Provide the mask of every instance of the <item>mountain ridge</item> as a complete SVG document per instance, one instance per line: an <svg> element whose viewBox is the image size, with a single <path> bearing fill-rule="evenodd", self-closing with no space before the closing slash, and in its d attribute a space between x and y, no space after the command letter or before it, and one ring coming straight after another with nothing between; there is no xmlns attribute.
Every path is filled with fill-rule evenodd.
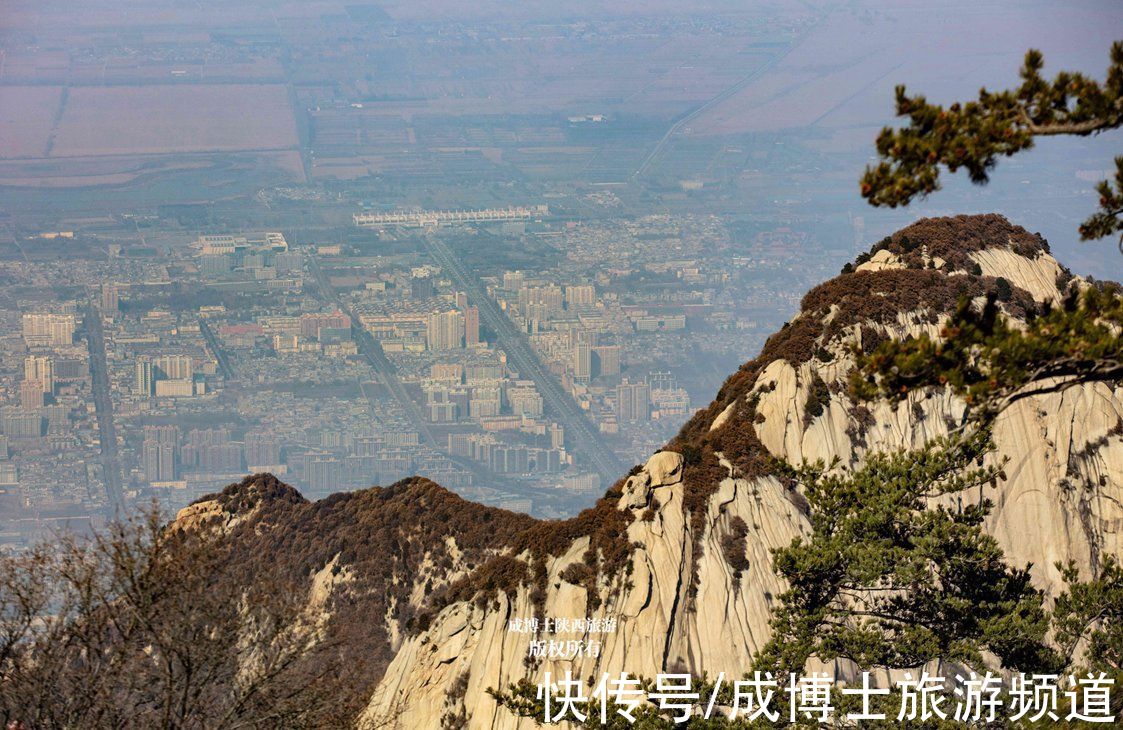
<svg viewBox="0 0 1123 730"><path fill-rule="evenodd" d="M520 727L526 722L504 711L486 691L567 667L587 676L626 669L635 676L680 667L694 672L743 671L768 637L768 618L783 585L771 568L771 551L808 531L805 499L780 465L843 459L853 465L875 450L918 446L962 423L966 408L950 391L910 394L900 402L853 403L845 388L855 345L869 352L882 340L939 334L939 326L961 299L992 300L1015 321L1059 302L1072 287L1088 286L1051 259L1045 240L995 215L920 220L883 240L841 274L807 293L798 314L725 382L712 403L694 415L664 449L612 486L594 506L569 520L544 521L471 503L421 477L310 502L272 477L259 474L183 510L174 524L219 524L248 559L247 580L268 556L285 556L287 577L318 576L325 612L338 624L358 663L356 687L347 701L363 709L360 725L372 727L441 725L442 718L460 718L471 727ZM1123 453L1123 392L1100 383L1028 401L996 423L998 454L1018 456L998 490L995 513L986 525L1014 560L1035 564L1034 579L1054 595L1061 581L1052 564L1069 560L1088 570L1101 552L1118 553L1123 514L1115 497L1123 492ZM506 632L507 620L521 616L593 616L620 620L598 656L562 661L528 659L528 637ZM1098 485L1092 494L1071 494L1061 486L1066 478ZM1025 541L1028 518L1038 521L1037 545ZM836 662L828 669L844 676L850 669Z"/></svg>

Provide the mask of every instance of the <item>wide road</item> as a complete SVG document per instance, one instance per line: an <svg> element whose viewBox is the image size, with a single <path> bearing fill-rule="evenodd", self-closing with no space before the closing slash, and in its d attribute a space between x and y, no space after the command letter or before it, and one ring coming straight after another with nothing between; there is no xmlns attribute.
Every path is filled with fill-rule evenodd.
<svg viewBox="0 0 1123 730"><path fill-rule="evenodd" d="M123 506L122 493L113 407L108 375L104 335L100 311L88 304L84 314L84 328L86 333L90 365L93 398L101 448L101 458L104 483L110 510L116 512Z"/></svg>
<svg viewBox="0 0 1123 730"><path fill-rule="evenodd" d="M200 317L198 320L200 331L208 347L215 358L218 367L224 378L228 382L234 379L234 372L229 360L227 353L222 349L222 345L218 340L209 324L204 318Z"/></svg>
<svg viewBox="0 0 1123 730"><path fill-rule="evenodd" d="M396 369L386 356L381 346L362 325L356 314L347 306L333 289L323 272L313 253L307 257L309 266L323 300L333 304L348 316L351 322L353 336L359 351L376 372L385 386L404 409L407 418L420 435L422 442L431 447L443 451L444 449L438 444L420 410L398 378Z"/></svg>
<svg viewBox="0 0 1123 730"><path fill-rule="evenodd" d="M520 376L532 380L552 413L565 430L567 442L578 461L592 468L600 475L604 486L610 485L626 472L617 457L605 444L603 438L571 395L552 374L547 371L531 346L525 333L520 331L474 277L465 268L447 244L435 236L429 235L422 237L430 255L449 275L479 309L481 319L496 333L498 343L519 371Z"/></svg>
<svg viewBox="0 0 1123 730"><path fill-rule="evenodd" d="M353 338L359 351L375 371L384 385L403 409L408 420L419 433L419 441L444 455L455 465L471 473L474 479L483 485L487 484L493 475L482 464L447 454L447 443L440 443L433 433L419 408L397 376L397 369L385 354L380 344L363 326L357 316L342 300L331 286L314 255L309 255L309 267L323 300L333 304L348 316L351 322ZM556 497L556 491L549 492L521 489L516 493L543 498ZM373 409L376 405L367 397L368 402Z"/></svg>

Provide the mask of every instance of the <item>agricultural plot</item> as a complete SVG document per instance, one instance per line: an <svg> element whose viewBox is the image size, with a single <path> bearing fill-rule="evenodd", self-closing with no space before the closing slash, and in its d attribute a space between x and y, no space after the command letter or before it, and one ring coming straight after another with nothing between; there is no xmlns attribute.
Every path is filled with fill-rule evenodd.
<svg viewBox="0 0 1123 730"><path fill-rule="evenodd" d="M62 91L61 87L37 86L0 86L0 159L35 157L43 156L47 147L53 120L57 110Z"/></svg>
<svg viewBox="0 0 1123 730"><path fill-rule="evenodd" d="M292 148L297 145L296 127L285 87L279 84L261 85L230 84L226 85L168 85L72 88L57 129L51 153L51 157L259 150Z"/></svg>

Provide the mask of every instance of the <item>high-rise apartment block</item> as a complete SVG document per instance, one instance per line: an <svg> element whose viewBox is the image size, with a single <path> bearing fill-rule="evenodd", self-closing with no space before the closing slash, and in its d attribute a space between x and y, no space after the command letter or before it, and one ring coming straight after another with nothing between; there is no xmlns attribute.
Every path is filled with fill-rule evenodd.
<svg viewBox="0 0 1123 730"><path fill-rule="evenodd" d="M136 394L143 397L149 397L155 394L155 374L156 370L152 361L147 358L141 358L136 361L135 368L135 380L134 389Z"/></svg>
<svg viewBox="0 0 1123 730"><path fill-rule="evenodd" d="M565 302L568 309L593 306L596 302L596 297L594 285L570 285L565 287Z"/></svg>
<svg viewBox="0 0 1123 730"><path fill-rule="evenodd" d="M43 386L38 380L23 380L20 385L20 407L25 411L35 412L44 407L45 403Z"/></svg>
<svg viewBox="0 0 1123 730"><path fill-rule="evenodd" d="M53 361L50 357L33 355L25 358L24 363L24 381L37 381L45 394L54 392L55 374Z"/></svg>
<svg viewBox="0 0 1123 730"><path fill-rule="evenodd" d="M24 340L28 346L63 346L72 344L76 327L76 319L74 314L45 313L25 313L22 318L22 329Z"/></svg>
<svg viewBox="0 0 1123 730"><path fill-rule="evenodd" d="M193 365L191 357L186 355L165 355L157 358L154 362L157 378L176 380L190 380L193 376Z"/></svg>
<svg viewBox="0 0 1123 730"><path fill-rule="evenodd" d="M572 363L574 378L579 382L588 382L592 377L592 349L587 340L580 340L574 345L573 354L573 363Z"/></svg>
<svg viewBox="0 0 1123 730"><path fill-rule="evenodd" d="M141 464L145 479L149 482L164 482L174 480L177 475L179 430L173 425L150 425L144 427L144 438L141 451Z"/></svg>
<svg viewBox="0 0 1123 730"><path fill-rule="evenodd" d="M119 309L119 290L117 285L106 283L101 286L100 308L103 314L111 315L117 313Z"/></svg>
<svg viewBox="0 0 1123 730"><path fill-rule="evenodd" d="M281 443L277 438L268 434L246 433L244 444L245 458L248 466L253 467L272 466L281 464Z"/></svg>
<svg viewBox="0 0 1123 730"><path fill-rule="evenodd" d="M592 348L593 352L593 370L596 375L605 376L614 376L620 374L621 370L621 347L618 345L603 345Z"/></svg>
<svg viewBox="0 0 1123 730"><path fill-rule="evenodd" d="M428 319L427 334L428 346L430 350L447 350L462 347L464 332L464 317L454 309L446 312L431 314Z"/></svg>
<svg viewBox="0 0 1123 730"><path fill-rule="evenodd" d="M464 319L465 345L469 347L480 344L480 324L479 311L476 306L469 306L464 309Z"/></svg>
<svg viewBox="0 0 1123 730"><path fill-rule="evenodd" d="M631 382L625 377L617 388L617 396L616 411L617 419L622 422L649 421L650 411L650 394L648 383L640 382Z"/></svg>

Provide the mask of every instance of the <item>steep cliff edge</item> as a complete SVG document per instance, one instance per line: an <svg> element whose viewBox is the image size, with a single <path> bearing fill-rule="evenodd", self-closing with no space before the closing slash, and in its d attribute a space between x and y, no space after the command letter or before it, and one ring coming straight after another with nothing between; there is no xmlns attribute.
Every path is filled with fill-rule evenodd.
<svg viewBox="0 0 1123 730"><path fill-rule="evenodd" d="M993 296L1012 319L1062 299L1066 287L1082 287L1049 254L1044 241L994 215L922 220L890 237L837 278L808 292L799 315L769 340L760 356L742 367L725 383L714 402L695 416L672 442L619 484L582 520L536 524L525 537L509 542L478 568L461 571L422 605L423 617L397 640L395 655L360 719L365 727L439 727L443 718L463 718L469 727L532 727L499 706L486 690L568 670L585 677L618 672L649 676L668 670L741 674L769 636L769 615L785 585L772 571L770 551L809 529L804 500L774 465L777 458L796 465L821 459L856 464L869 452L918 446L960 424L965 403L947 391L914 392L900 402L852 403L845 386L854 363L850 345L859 342L867 350L883 339L936 334L960 298ZM1087 574L1108 554L1119 555L1123 508L1123 387L1098 383L1019 401L995 423L993 460L1007 459L1003 478L988 495L997 505L985 524L1013 564L1032 563L1034 583L1054 596L1062 582L1054 563L1072 560ZM528 618L583 618L612 623L613 631L558 631L508 631L510 622ZM597 656L530 658L532 642L548 639L600 641Z"/></svg>
<svg viewBox="0 0 1123 730"><path fill-rule="evenodd" d="M1066 293L1088 287L1053 260L1044 241L996 215L922 220L882 241L836 278L809 291L797 316L769 339L758 357L744 364L664 448L619 481L593 507L566 521L545 521L468 502L422 477L311 502L269 475L253 476L181 511L174 528L220 530L233 547L236 581L306 585L308 602L301 621L328 636L335 666L347 669L329 688L343 717L358 718L360 727L530 727L535 724L502 708L488 690L567 671L586 678L622 671L648 677L667 671L741 675L770 637L769 621L787 584L773 570L772 551L811 531L807 499L783 466L835 460L857 467L869 453L919 446L962 425L967 405L949 389L919 389L898 400L853 401L846 386L855 364L854 345L870 352L880 342L941 333L941 326L964 298L980 304L989 297L1015 322L1063 301ZM1021 400L1003 412L994 425L991 463L1005 462L1000 480L985 495L996 504L985 525L1013 565L1031 563L1034 585L1055 597L1064 583L1055 563L1072 561L1087 576L1123 546L1123 386L1100 382ZM982 499L982 488L957 496L966 502ZM827 667L846 677L851 666Z"/></svg>

